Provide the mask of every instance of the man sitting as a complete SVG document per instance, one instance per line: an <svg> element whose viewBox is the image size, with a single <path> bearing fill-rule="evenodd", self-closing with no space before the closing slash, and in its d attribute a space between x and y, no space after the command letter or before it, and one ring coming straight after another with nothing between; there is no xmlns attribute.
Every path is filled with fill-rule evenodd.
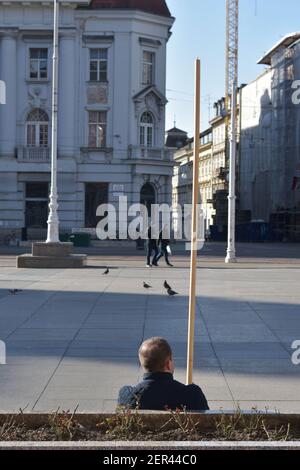
<svg viewBox="0 0 300 470"><path fill-rule="evenodd" d="M193 384L187 386L173 379L174 366L171 347L165 339L156 337L147 340L142 344L139 350L139 359L142 367L145 373L142 382L135 387L127 386L123 387L119 393L118 404L122 406L126 406L132 409L138 408L142 410L148 410L185 409L188 411L204 411L209 409L207 401L200 387Z"/></svg>

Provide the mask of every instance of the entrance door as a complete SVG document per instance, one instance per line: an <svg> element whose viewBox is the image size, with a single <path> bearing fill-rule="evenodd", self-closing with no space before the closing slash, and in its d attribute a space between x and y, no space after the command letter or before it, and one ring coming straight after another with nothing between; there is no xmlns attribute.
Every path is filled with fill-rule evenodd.
<svg viewBox="0 0 300 470"><path fill-rule="evenodd" d="M140 203L146 206L148 211L148 215L150 218L151 214L151 204L155 204L156 200L154 187L149 183L145 183L141 189L140 196Z"/></svg>
<svg viewBox="0 0 300 470"><path fill-rule="evenodd" d="M25 222L26 228L47 228L48 208L48 182L31 182L26 184L26 188L25 215Z"/></svg>
<svg viewBox="0 0 300 470"><path fill-rule="evenodd" d="M85 228L96 228L98 222L99 222L100 218L96 216L96 212L99 205L108 203L108 187L109 187L108 183L85 183Z"/></svg>

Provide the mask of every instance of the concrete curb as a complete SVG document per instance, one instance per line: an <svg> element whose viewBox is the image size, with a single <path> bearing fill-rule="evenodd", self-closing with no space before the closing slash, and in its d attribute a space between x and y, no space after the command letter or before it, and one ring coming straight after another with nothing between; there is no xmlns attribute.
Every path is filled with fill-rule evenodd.
<svg viewBox="0 0 300 470"><path fill-rule="evenodd" d="M0 443L0 450L69 450L96 451L109 450L116 451L121 450L132 451L147 450L160 451L164 450L169 451L182 451L201 450L203 451L216 450L300 450L300 442L271 442L267 441L255 442L247 442L243 441L239 442L223 441L194 442L190 441L182 442L135 442L137 441L129 442L116 441L100 442L15 442L4 442Z"/></svg>

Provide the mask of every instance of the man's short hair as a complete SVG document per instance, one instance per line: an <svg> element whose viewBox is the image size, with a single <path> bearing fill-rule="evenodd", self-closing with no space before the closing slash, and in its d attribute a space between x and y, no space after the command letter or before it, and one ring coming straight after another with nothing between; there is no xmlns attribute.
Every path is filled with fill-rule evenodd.
<svg viewBox="0 0 300 470"><path fill-rule="evenodd" d="M145 371L154 373L164 371L165 366L168 360L172 359L172 351L170 346L167 341L163 338L157 337L153 337L143 342L139 350L139 356L140 362Z"/></svg>

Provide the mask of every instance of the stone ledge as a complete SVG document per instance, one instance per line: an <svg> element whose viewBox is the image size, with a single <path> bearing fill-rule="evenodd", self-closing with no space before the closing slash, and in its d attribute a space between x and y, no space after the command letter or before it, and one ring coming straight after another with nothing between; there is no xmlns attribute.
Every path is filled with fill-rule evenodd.
<svg viewBox="0 0 300 470"><path fill-rule="evenodd" d="M25 254L17 257L17 268L58 268L81 268L87 265L87 256L78 254L71 254L67 256L34 256L30 254Z"/></svg>
<svg viewBox="0 0 300 470"><path fill-rule="evenodd" d="M259 416L263 418L266 424L276 427L289 424L295 426L300 431L300 413L282 413L263 410L239 410L246 422L253 420L253 416ZM38 427L43 425L54 411L50 412L30 411L21 413L17 412L0 410L0 426L4 423L7 418L12 418L16 424L22 423L28 426ZM185 414L193 421L197 422L203 431L210 432L214 429L216 420L224 416L233 417L237 414L237 410L210 410L202 412L189 412ZM165 426L170 420L170 412L166 411L150 411L144 410L137 412L145 425L151 428L155 428ZM101 419L102 421L116 417L116 413L99 413L82 411L76 413L76 418L78 422L84 426L88 426L97 430L97 425Z"/></svg>
<svg viewBox="0 0 300 470"><path fill-rule="evenodd" d="M185 450L191 451L196 450L206 451L217 450L284 450L288 451L295 450L300 450L300 442L296 441L286 442L280 442L260 441L254 442L242 441L238 442L234 441L182 441L178 442L174 441L165 442L137 441L111 441L103 442L95 441L85 442L81 441L77 442L72 441L64 442L59 441L57 442L24 442L12 441L10 442L0 442L0 450L116 450L138 451L141 450L165 451L176 450L180 451Z"/></svg>
<svg viewBox="0 0 300 470"><path fill-rule="evenodd" d="M61 243L63 242L57 243L36 242L32 244L32 256L37 257L55 257L68 256L72 254L73 247L73 243Z"/></svg>

